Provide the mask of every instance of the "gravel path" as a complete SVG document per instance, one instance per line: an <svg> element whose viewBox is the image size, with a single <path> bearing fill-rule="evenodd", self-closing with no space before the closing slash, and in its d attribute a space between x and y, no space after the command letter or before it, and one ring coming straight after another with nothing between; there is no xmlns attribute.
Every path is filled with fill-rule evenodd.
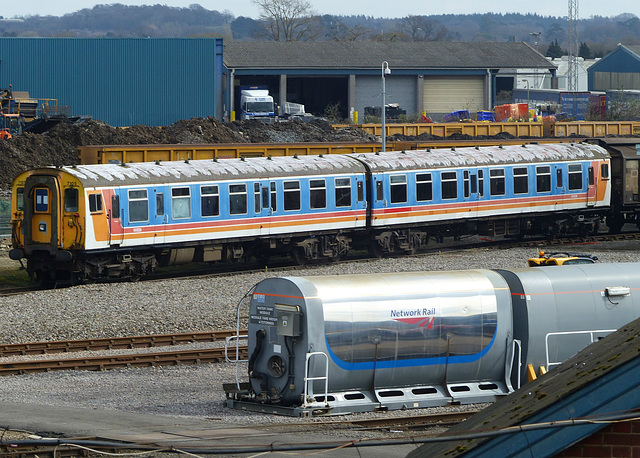
<svg viewBox="0 0 640 458"><path fill-rule="evenodd" d="M536 248L520 249L475 249L426 255L421 257L390 259L297 269L286 272L242 274L212 279L187 279L146 282L88 285L1 298L0 342L9 343L213 330L236 328L236 306L245 293L260 280L270 276L375 273L404 271L526 267L526 259L536 254ZM64 406L77 406L192 417L213 418L238 424L264 423L268 421L290 421L283 418L235 411L225 408L222 383L235 381L235 366L230 364L129 369L103 372L55 372L2 378L0 401L20 402ZM564 249L597 255L602 262L633 262L638 260L640 242L633 241L569 247ZM244 375L247 369L241 366L240 373Z"/></svg>

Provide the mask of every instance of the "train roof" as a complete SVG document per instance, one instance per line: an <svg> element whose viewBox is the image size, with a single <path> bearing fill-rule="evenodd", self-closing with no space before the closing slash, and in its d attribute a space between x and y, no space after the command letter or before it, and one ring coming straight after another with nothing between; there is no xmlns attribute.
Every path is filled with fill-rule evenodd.
<svg viewBox="0 0 640 458"><path fill-rule="evenodd" d="M195 182L202 181L225 180L315 175L326 175L364 172L365 168L361 163L346 155L315 156L233 159L202 160L116 164L98 164L63 167L64 170L77 178L86 186L142 185L147 184Z"/></svg>
<svg viewBox="0 0 640 458"><path fill-rule="evenodd" d="M608 152L603 148L597 145L582 143L570 144L563 143L559 144L531 144L466 148L436 149L430 150L412 150L389 152L354 154L350 154L366 164L371 170L380 172L398 170L426 169L471 166L487 166L505 164L513 164L536 163L554 161L567 161L588 160L609 158Z"/></svg>

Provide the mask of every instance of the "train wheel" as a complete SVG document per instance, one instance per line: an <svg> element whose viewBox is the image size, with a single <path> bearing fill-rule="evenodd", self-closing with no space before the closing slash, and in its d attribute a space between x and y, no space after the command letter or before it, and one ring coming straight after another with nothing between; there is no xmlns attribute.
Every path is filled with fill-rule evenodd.
<svg viewBox="0 0 640 458"><path fill-rule="evenodd" d="M292 249L291 255L296 265L297 265L301 266L306 264L307 260L306 255L305 257L304 249L301 247L297 246Z"/></svg>
<svg viewBox="0 0 640 458"><path fill-rule="evenodd" d="M383 258L384 257L384 253L382 248L378 242L377 240L373 240L370 244L369 247L369 251L371 255L379 259Z"/></svg>
<svg viewBox="0 0 640 458"><path fill-rule="evenodd" d="M620 232L625 222L624 217L620 214L613 216L607 216L606 223L609 229L609 233L615 234Z"/></svg>

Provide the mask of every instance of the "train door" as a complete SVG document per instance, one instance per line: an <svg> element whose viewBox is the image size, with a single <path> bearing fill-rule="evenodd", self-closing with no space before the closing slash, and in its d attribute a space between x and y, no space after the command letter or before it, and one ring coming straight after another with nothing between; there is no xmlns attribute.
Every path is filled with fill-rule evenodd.
<svg viewBox="0 0 640 458"><path fill-rule="evenodd" d="M566 189L564 174L565 176L563 164L554 164L554 190L553 194L559 197L554 199L555 205L554 210L560 210L564 209L564 198L566 193Z"/></svg>
<svg viewBox="0 0 640 458"><path fill-rule="evenodd" d="M51 247L57 247L58 231L58 219L60 214L59 203L59 191L57 181L52 177L33 177L35 182L28 191L29 199L32 204L29 209L25 209L31 214L27 216L25 236L27 236L25 242L34 245L45 245Z"/></svg>
<svg viewBox="0 0 640 458"><path fill-rule="evenodd" d="M387 206L387 202L384 191L384 183L385 175L381 173L379 174L371 174L371 185L372 187L370 196L371 202L370 208L368 210L368 216L370 223L373 227L385 224L384 217L384 210Z"/></svg>
<svg viewBox="0 0 640 458"><path fill-rule="evenodd" d="M254 217L257 224L259 225L258 230L258 235L266 235L270 234L270 216L272 212L272 207L270 201L271 194L270 189L271 184L275 186L275 182L270 182L267 180L262 180L253 183L253 187Z"/></svg>
<svg viewBox="0 0 640 458"><path fill-rule="evenodd" d="M151 225L155 227L154 236L154 244L161 244L165 242L166 230L168 222L168 216L166 212L166 205L167 187L156 187L153 191L155 195L155 199L152 200L155 210L152 211L152 218Z"/></svg>
<svg viewBox="0 0 640 458"><path fill-rule="evenodd" d="M124 236L124 231L122 223L121 204L121 200L120 198L121 194L120 189L116 188L110 195L110 206L108 210L109 228L109 244L112 246L118 246L123 242Z"/></svg>
<svg viewBox="0 0 640 458"><path fill-rule="evenodd" d="M466 169L462 171L463 187L463 200L467 206L468 210L467 215L468 218L476 218L478 211L479 192L478 185L478 171L475 169Z"/></svg>
<svg viewBox="0 0 640 458"><path fill-rule="evenodd" d="M587 178L587 207L593 207L597 202L597 182L598 184L597 169L593 165L589 165L588 169Z"/></svg>

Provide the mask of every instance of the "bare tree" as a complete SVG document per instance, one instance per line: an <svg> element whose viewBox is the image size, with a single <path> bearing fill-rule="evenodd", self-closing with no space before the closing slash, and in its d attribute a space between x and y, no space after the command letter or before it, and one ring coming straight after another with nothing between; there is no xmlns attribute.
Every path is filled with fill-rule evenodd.
<svg viewBox="0 0 640 458"><path fill-rule="evenodd" d="M402 19L399 28L402 33L409 38L410 41L439 41L447 39L449 32L446 26L437 21L432 20L425 16L410 15Z"/></svg>
<svg viewBox="0 0 640 458"><path fill-rule="evenodd" d="M338 21L336 23L331 25L328 36L331 40L338 41L357 41L366 38L371 32L371 30L360 25L355 25L350 27L342 22Z"/></svg>
<svg viewBox="0 0 640 458"><path fill-rule="evenodd" d="M265 25L265 36L274 41L303 41L315 39L320 33L320 22L318 16L312 8L310 2L303 0L252 0L252 3L261 8L260 20Z"/></svg>

